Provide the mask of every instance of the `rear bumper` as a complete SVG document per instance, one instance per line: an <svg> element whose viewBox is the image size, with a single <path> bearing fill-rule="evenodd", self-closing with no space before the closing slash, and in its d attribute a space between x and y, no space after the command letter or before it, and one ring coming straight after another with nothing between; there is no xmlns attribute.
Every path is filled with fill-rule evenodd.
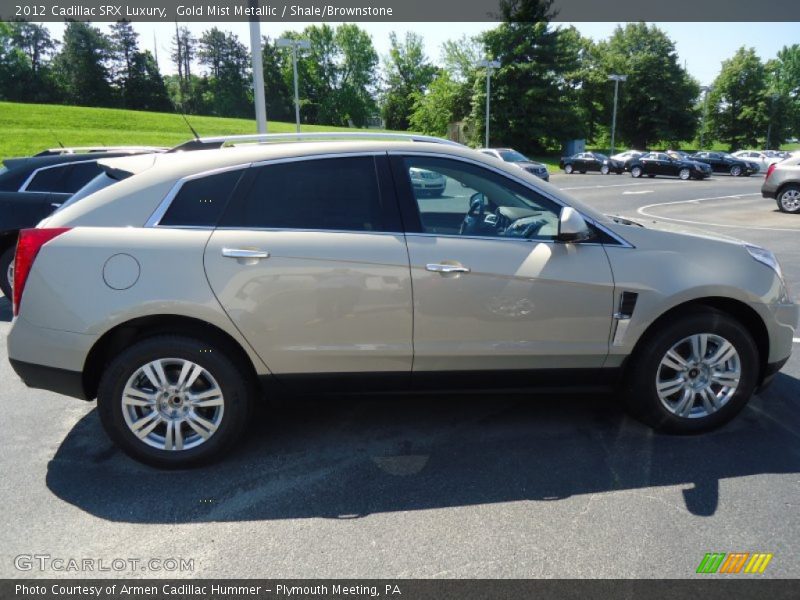
<svg viewBox="0 0 800 600"><path fill-rule="evenodd" d="M60 394L85 400L89 400L85 394L81 372L73 371L10 359L11 366L17 374L28 387L50 391Z"/></svg>
<svg viewBox="0 0 800 600"><path fill-rule="evenodd" d="M776 195L777 189L768 188L763 186L762 187L761 191L762 197L762 198L775 199L776 199L777 193Z"/></svg>

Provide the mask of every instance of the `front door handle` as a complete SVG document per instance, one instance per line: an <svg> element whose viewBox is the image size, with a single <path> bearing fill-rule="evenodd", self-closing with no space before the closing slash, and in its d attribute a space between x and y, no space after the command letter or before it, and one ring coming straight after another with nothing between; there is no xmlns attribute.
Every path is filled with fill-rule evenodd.
<svg viewBox="0 0 800 600"><path fill-rule="evenodd" d="M240 259L264 259L269 258L270 254L268 252L260 250L239 248L222 248L222 255L225 257Z"/></svg>
<svg viewBox="0 0 800 600"><path fill-rule="evenodd" d="M460 273L469 273L471 269L459 264L451 264L431 263L426 265L426 271L435 272L443 274Z"/></svg>

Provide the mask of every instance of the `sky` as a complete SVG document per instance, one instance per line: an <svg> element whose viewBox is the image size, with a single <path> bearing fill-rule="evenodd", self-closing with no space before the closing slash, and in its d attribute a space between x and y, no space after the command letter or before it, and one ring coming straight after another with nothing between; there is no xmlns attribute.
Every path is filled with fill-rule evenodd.
<svg viewBox="0 0 800 600"><path fill-rule="evenodd" d="M718 73L722 61L732 56L741 45L753 47L762 60L772 59L783 46L800 43L800 23L698 23L683 22L679 23L656 23L675 42L679 57L690 73L703 85L710 85ZM394 30L402 38L407 31L414 31L423 36L428 57L435 62L439 62L441 45L449 39L456 39L464 35L475 35L496 26L496 23L358 23L361 27L370 33L377 52L383 58L389 52L389 33ZM156 47L162 73L171 74L176 69L169 58L171 37L174 33L174 23L135 22L134 27L140 35L140 46L152 50ZM249 25L245 22L216 24L212 23L195 22L186 24L196 36L215 25L236 33L245 44L249 44ZM589 23L572 23L583 35L598 40L607 38L619 23L593 22ZM287 30L301 30L310 23L280 23L262 22L261 33L274 38ZM57 38L61 37L64 25L56 23L46 24ZM101 23L99 27L107 31L109 24Z"/></svg>

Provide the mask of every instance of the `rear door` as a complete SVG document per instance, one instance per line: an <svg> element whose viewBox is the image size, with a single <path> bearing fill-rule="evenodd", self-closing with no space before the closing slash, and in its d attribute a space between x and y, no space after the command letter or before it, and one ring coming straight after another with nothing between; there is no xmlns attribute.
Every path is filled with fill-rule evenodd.
<svg viewBox="0 0 800 600"><path fill-rule="evenodd" d="M282 160L250 167L207 246L204 261L210 285L228 315L272 372L286 383L307 383L309 374L315 374L317 383L331 390L341 385L347 390L357 378L359 390L372 383L383 388L392 380L396 390L409 382L412 359L412 297L408 256L386 155L369 154Z"/></svg>

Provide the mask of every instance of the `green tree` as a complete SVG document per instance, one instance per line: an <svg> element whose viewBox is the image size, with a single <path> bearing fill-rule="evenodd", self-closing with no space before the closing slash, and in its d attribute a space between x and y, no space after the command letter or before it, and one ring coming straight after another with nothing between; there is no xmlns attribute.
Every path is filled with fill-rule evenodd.
<svg viewBox="0 0 800 600"><path fill-rule="evenodd" d="M126 87L126 105L130 108L139 110L160 111L172 111L172 104L168 95L166 86L155 59L148 49L144 52L138 51L133 54Z"/></svg>
<svg viewBox="0 0 800 600"><path fill-rule="evenodd" d="M69 21L65 28L62 48L53 61L54 75L64 94L64 99L70 104L90 106L113 106L113 100L108 64L111 55L111 44L108 38L97 28L86 22Z"/></svg>
<svg viewBox="0 0 800 600"><path fill-rule="evenodd" d="M447 71L443 71L431 83L426 93L416 93L413 98L414 102L410 119L411 130L429 135L446 136L448 132L448 126L451 122L459 120L464 113L460 113L464 106L464 93L470 91L463 84L454 80Z"/></svg>
<svg viewBox="0 0 800 600"><path fill-rule="evenodd" d="M776 58L767 62L765 66L767 84L767 138L766 142L769 147L776 148L787 139L795 135L800 128L800 44L795 44L791 46L784 46L778 53Z"/></svg>
<svg viewBox="0 0 800 600"><path fill-rule="evenodd" d="M51 39L48 29L41 25L24 21L15 21L7 24L6 31L8 36L10 33L11 47L15 48L13 74L8 81L0 83L0 87L6 88L6 94L18 101L33 102L60 102L59 93L53 79L51 60L58 43Z"/></svg>
<svg viewBox="0 0 800 600"><path fill-rule="evenodd" d="M550 28L546 21L530 22L510 21L484 33L483 40L489 57L498 60L501 65L492 76L490 128L493 143L512 146L523 151L535 152L559 147L565 140L582 136L584 132L576 108L576 93L565 81L573 58L566 53L566 46L560 42L560 31ZM485 121L485 72L481 71L474 85L471 116L473 143L482 145ZM529 6L523 14L530 14Z"/></svg>
<svg viewBox="0 0 800 600"><path fill-rule="evenodd" d="M284 121L292 120L294 116L293 107L293 91L287 84L283 76L284 62L284 55L276 45L275 41L264 35L262 39L262 61L264 78L265 98L268 119Z"/></svg>
<svg viewBox="0 0 800 600"><path fill-rule="evenodd" d="M433 80L438 70L425 55L422 37L413 32L407 32L404 42L399 41L394 31L390 35L390 53L385 61L386 83L383 100L382 113L388 129L405 130L409 128L409 121L413 108L416 95L423 93Z"/></svg>
<svg viewBox="0 0 800 600"><path fill-rule="evenodd" d="M24 80L27 70L24 52L14 44L14 31L11 23L0 21L0 99L7 100L19 100L24 93Z"/></svg>
<svg viewBox="0 0 800 600"><path fill-rule="evenodd" d="M602 63L602 50L592 39L581 36L577 29L571 26L560 30L559 40L563 47L563 51L567 58L567 70L564 77L566 84L575 98L577 113L586 139L591 143L598 143L610 119L610 105L613 99L609 92L608 73Z"/></svg>
<svg viewBox="0 0 800 600"><path fill-rule="evenodd" d="M618 26L608 41L599 46L604 74L616 73L626 75L627 81L619 84L619 101L617 119L617 138L633 147L643 149L660 142L673 145L683 140L692 139L697 131L698 115L696 103L699 93L699 86L679 63L675 45L664 32L654 25L649 26L643 23L628 23L624 27ZM609 111L606 118L610 121L610 109L613 102L613 82L606 82Z"/></svg>
<svg viewBox="0 0 800 600"><path fill-rule="evenodd" d="M130 21L124 20L112 24L109 39L111 46L112 65L111 70L111 75L120 97L120 104L124 107L131 107L129 96L132 92L134 62L139 51L138 40L138 33L134 30Z"/></svg>
<svg viewBox="0 0 800 600"><path fill-rule="evenodd" d="M244 117L252 115L252 91L250 87L249 62L249 52L235 34L214 28L202 34L199 40L198 56L200 63L206 65L209 69L208 85L209 91L203 94L210 94L211 113L221 116L239 116Z"/></svg>
<svg viewBox="0 0 800 600"><path fill-rule="evenodd" d="M768 120L768 106L766 84L766 69L753 48L741 47L732 58L723 61L721 70L714 82L709 97L709 119L711 131L714 138L728 145L731 150L757 145L759 137L765 134Z"/></svg>

